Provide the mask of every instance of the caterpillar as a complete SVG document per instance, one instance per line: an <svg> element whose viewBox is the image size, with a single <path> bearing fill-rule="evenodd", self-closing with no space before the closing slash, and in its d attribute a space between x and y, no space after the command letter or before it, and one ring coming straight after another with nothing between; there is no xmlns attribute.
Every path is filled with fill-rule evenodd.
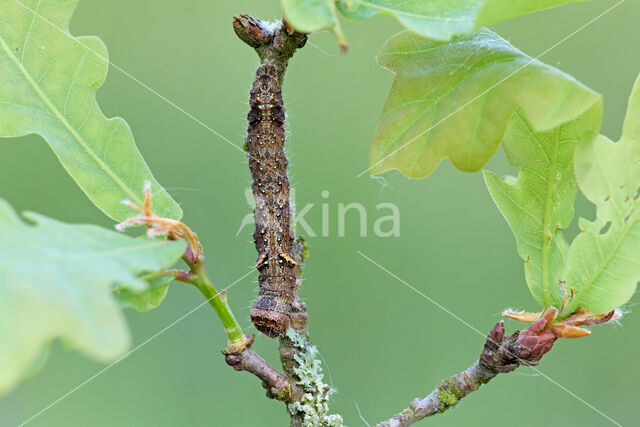
<svg viewBox="0 0 640 427"><path fill-rule="evenodd" d="M291 211L289 198L290 186L287 174L288 161L284 152L285 134L285 117L278 69L272 64L262 64L258 69L250 92L247 139L250 169L253 181L252 192L255 199L254 217L256 228L253 236L258 255L256 267L259 272L259 295L252 305L251 318L256 328L270 337L275 337L283 335L297 316L306 316L303 304L298 301L297 292L300 259L294 254L294 234L290 224L291 218Z"/></svg>

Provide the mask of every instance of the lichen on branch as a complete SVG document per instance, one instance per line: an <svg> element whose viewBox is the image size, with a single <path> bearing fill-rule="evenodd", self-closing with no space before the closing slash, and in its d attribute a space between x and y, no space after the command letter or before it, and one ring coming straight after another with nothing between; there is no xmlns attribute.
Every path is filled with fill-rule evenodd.
<svg viewBox="0 0 640 427"><path fill-rule="evenodd" d="M259 271L259 294L252 307L251 314L252 321L258 330L270 337L278 337L280 357L288 384L280 377L277 382L284 385L268 392L268 394L286 402L293 426L342 426L342 418L338 415L328 415L328 400L333 390L322 381L320 363L316 357L317 350L308 339L306 306L298 297L299 278L304 252L302 243L297 242L291 225L290 188L287 174L288 160L284 151L285 137L285 115L281 87L288 62L296 50L305 45L308 35L294 31L285 21L276 24L264 22L247 15L234 16L233 27L239 38L255 49L261 60L250 91L247 139L246 147L249 159L249 166L253 180L252 191L255 200L254 217L256 226L254 240L258 256L256 267ZM290 396L287 386L293 388Z"/></svg>
<svg viewBox="0 0 640 427"><path fill-rule="evenodd" d="M293 369L299 379L296 384L304 389L304 394L300 400L289 404L288 409L292 415L303 413L303 425L317 426L340 427L344 425L341 416L337 414L329 415L328 400L335 390L324 382L321 365L316 347L310 343L306 337L298 333L293 329L288 329L286 336L298 351L293 355L296 365Z"/></svg>
<svg viewBox="0 0 640 427"><path fill-rule="evenodd" d="M504 321L498 322L490 332L487 338L482 352L478 360L465 370L440 382L430 394L422 399L418 398L413 400L408 408L386 421L379 423L377 427L399 427L408 426L427 417L444 412L456 405L460 400L491 380L501 373L511 372L522 365L529 366L536 366L541 359L552 347L558 337L554 333L548 326L549 322L544 316L524 331L505 336Z"/></svg>

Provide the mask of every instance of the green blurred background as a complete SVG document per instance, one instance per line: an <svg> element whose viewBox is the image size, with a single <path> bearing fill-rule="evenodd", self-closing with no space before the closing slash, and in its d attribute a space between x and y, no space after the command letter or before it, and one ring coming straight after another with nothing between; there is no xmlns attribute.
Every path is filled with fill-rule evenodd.
<svg viewBox="0 0 640 427"><path fill-rule="evenodd" d="M339 390L332 400L332 411L341 413L349 425L363 425L357 410L371 425L405 408L411 399L427 394L440 379L466 368L478 357L484 338L355 253L362 251L485 334L491 328L504 308L538 309L526 287L513 236L489 196L480 174L459 173L446 160L428 180L410 180L393 171L380 179L355 176L366 168L369 142L393 75L377 66L373 58L383 42L401 28L392 18L381 17L363 23L343 22L351 50L340 56L334 37L327 32L312 35L310 44L295 55L287 75L284 93L288 111L290 171L298 206L316 203L305 218L319 234L322 202L329 204L330 236L308 238L312 253L304 269L302 295L309 308L311 337L323 355L327 379ZM230 17L245 12L269 19L280 16L278 0L205 1L201 0L166 1L82 0L70 26L75 35L96 34L107 43L112 61L241 147L246 127L247 95L257 61L256 54L234 37ZM227 368L220 354L226 338L212 310L206 305L29 423L34 426L284 426L289 421L282 404L266 399L256 377ZM249 226L235 237L243 217L251 211L244 194L250 184L246 156L113 68L97 97L107 116L122 115L131 125L138 145L154 173L183 206L187 223L198 232L206 247L208 264L218 286L223 288L251 269L256 257ZM610 425L609 421L561 387L566 388L623 425L636 425L640 315L631 311L620 325L597 327L590 338L561 341L538 368L555 383L527 368L499 377L446 414L428 420L434 426L469 426ZM639 2L628 1L546 54L542 60L569 73L605 96L604 134L618 139L629 91L640 66ZM82 195L41 138L28 137L0 143L0 194L20 210L33 210L65 221L114 225ZM0 426L19 424L104 367L56 343L44 371L0 400ZM616 2L594 1L566 6L499 24L495 30L523 51L536 56ZM165 303L150 313L127 312L135 344L140 343L203 301L193 288L174 283ZM379 202L394 202L401 211L401 236L396 238L377 238L371 231ZM229 289L230 302L242 324L250 331L249 306L256 293L256 274ZM360 237L356 214L348 216L346 237L337 236L337 204L359 202L368 210L368 237ZM272 362L277 359L276 343L258 335L255 348ZM515 173L500 152L488 167L499 173ZM591 217L593 208L581 198L577 213ZM633 310L637 295L627 307ZM511 321L509 331L520 326Z"/></svg>

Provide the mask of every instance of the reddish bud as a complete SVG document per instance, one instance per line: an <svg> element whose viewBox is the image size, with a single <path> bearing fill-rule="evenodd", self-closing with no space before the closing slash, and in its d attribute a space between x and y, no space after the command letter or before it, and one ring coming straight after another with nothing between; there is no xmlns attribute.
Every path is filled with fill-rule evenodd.
<svg viewBox="0 0 640 427"><path fill-rule="evenodd" d="M537 365L544 354L551 350L552 346L558 337L550 329L545 329L546 323L546 319L543 318L536 322L528 328L520 333L511 347L515 356L518 358L521 364L532 365Z"/></svg>
<svg viewBox="0 0 640 427"><path fill-rule="evenodd" d="M233 366L237 365L241 362L241 358L239 355L233 354L229 354L225 355L225 361L229 366Z"/></svg>

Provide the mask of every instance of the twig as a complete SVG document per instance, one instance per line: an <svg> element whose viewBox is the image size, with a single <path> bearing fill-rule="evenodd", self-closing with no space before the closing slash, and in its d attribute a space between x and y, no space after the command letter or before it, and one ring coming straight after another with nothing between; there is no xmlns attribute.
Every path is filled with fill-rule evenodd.
<svg viewBox="0 0 640 427"><path fill-rule="evenodd" d="M427 417L441 413L456 405L460 400L501 373L511 372L521 365L532 366L537 365L543 356L550 350L558 337L548 326L548 319L542 318L526 329L505 337L504 322L500 321L494 327L489 334L480 357L470 368L440 382L432 392L424 398L413 400L408 408L386 421L379 423L377 427L399 427L408 426Z"/></svg>
<svg viewBox="0 0 640 427"><path fill-rule="evenodd" d="M297 248L291 224L291 212L289 201L288 160L284 151L285 137L285 118L281 87L288 62L298 48L304 47L308 35L294 31L286 22L274 24L261 21L245 14L234 18L233 23L234 30L240 39L255 49L261 60L251 89L249 102L251 109L248 116L247 147L250 171L253 179L252 192L256 202L254 216L256 226L254 240L258 254L256 268L261 272L258 280L260 287L258 298L254 301L251 312L252 322L258 330L270 337L278 337L280 341L280 358L289 383L302 385L304 393L293 396L293 400L288 406L292 426L313 425L343 425L339 415L328 415L327 401L333 389L323 383L319 360L315 358L317 351L308 339L306 306L298 298L299 277L302 261L301 250ZM280 388L270 394L279 395Z"/></svg>
<svg viewBox="0 0 640 427"><path fill-rule="evenodd" d="M254 351L250 347L254 339L244 334L227 301L226 292L216 290L206 270L204 263L204 252L197 236L187 225L179 221L161 217L153 214L150 187L146 182L144 189L144 203L142 207L125 200L126 204L139 211L140 215L130 218L115 227L121 231L131 226L142 225L147 227L148 236L166 235L171 240L184 239L187 243L183 259L189 267L189 271L173 269L165 270L144 276L145 279L170 275L177 281L188 283L196 287L215 311L222 323L228 338L228 346L223 352L226 362L236 370L244 370L253 374L261 379L269 397L289 403L301 398L304 390L273 368Z"/></svg>
<svg viewBox="0 0 640 427"><path fill-rule="evenodd" d="M263 386L267 391L267 397L289 403L300 400L304 392L302 388L294 383L284 375L274 369L255 352L249 346L239 354L234 354L224 353L225 357L226 363L237 371L246 371L251 373L259 378L263 381Z"/></svg>

